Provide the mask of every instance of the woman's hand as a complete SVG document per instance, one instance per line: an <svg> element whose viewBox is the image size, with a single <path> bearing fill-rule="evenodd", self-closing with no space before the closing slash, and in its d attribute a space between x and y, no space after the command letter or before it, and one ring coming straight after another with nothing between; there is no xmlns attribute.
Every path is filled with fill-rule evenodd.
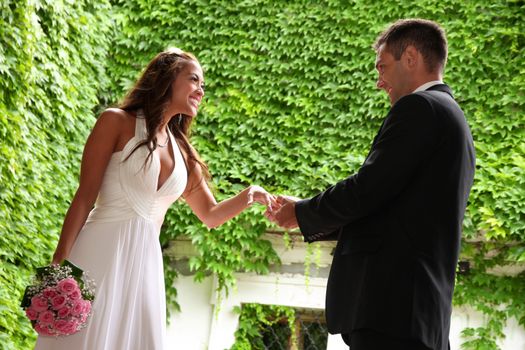
<svg viewBox="0 0 525 350"><path fill-rule="evenodd" d="M276 207L276 197L268 192L263 188L259 186L255 185L248 186L247 197L247 205L251 205L255 202L259 203L266 206L268 210L273 211L274 207Z"/></svg>

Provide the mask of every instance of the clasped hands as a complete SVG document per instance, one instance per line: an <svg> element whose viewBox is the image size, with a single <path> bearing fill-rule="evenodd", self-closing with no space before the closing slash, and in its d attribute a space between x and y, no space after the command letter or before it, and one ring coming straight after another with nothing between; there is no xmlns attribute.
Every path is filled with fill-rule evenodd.
<svg viewBox="0 0 525 350"><path fill-rule="evenodd" d="M300 198L282 195L276 196L267 192L261 186L250 186L250 189L248 193L248 203L258 202L266 206L267 209L264 215L271 221L283 228L290 229L297 228L298 224L295 212L295 204Z"/></svg>

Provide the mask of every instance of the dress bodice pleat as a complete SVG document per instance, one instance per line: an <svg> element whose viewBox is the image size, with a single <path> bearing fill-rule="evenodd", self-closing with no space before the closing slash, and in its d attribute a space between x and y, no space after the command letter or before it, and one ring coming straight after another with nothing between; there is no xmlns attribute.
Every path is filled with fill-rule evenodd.
<svg viewBox="0 0 525 350"><path fill-rule="evenodd" d="M137 215L156 222L160 225L168 207L181 195L185 188L187 181L187 173L183 158L177 143L171 132L168 132L174 157L175 165L172 172L159 189L158 182L161 166L157 152L153 152L152 156L146 163L145 161L149 153L147 146L141 146L133 152L136 146L146 138L147 134L145 120L140 112L136 118L135 135L127 143L123 150L113 154L108 165L94 209L90 215L87 221L117 221L131 218Z"/></svg>

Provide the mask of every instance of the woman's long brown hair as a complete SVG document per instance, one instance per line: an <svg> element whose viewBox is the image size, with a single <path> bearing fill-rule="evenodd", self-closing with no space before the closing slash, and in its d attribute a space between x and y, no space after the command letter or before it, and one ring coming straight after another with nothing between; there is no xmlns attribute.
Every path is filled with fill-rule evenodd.
<svg viewBox="0 0 525 350"><path fill-rule="evenodd" d="M126 158L125 162L139 147L146 146L149 151L145 164L149 161L158 145L156 135L163 120L163 113L167 108L171 101L173 82L190 61L199 62L194 55L176 48L172 48L157 54L148 65L138 80L117 107L128 112L135 112L142 110L145 119L147 130L147 138L138 144ZM184 114L180 114L170 119L168 126L180 146L189 175L199 164L206 182L210 179L208 167L200 157L198 153L190 144L191 125L194 117Z"/></svg>

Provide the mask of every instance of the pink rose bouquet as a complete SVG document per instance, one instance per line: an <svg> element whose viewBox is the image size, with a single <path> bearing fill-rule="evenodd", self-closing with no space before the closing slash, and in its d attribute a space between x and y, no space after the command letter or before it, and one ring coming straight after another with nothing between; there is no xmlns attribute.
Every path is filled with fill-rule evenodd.
<svg viewBox="0 0 525 350"><path fill-rule="evenodd" d="M26 288L21 305L36 332L41 335L48 336L65 336L73 334L85 327L87 320L91 313L91 309L95 288L94 281L88 277L86 273L66 259L61 265L53 265L36 269L36 274L34 278L34 283Z"/></svg>

